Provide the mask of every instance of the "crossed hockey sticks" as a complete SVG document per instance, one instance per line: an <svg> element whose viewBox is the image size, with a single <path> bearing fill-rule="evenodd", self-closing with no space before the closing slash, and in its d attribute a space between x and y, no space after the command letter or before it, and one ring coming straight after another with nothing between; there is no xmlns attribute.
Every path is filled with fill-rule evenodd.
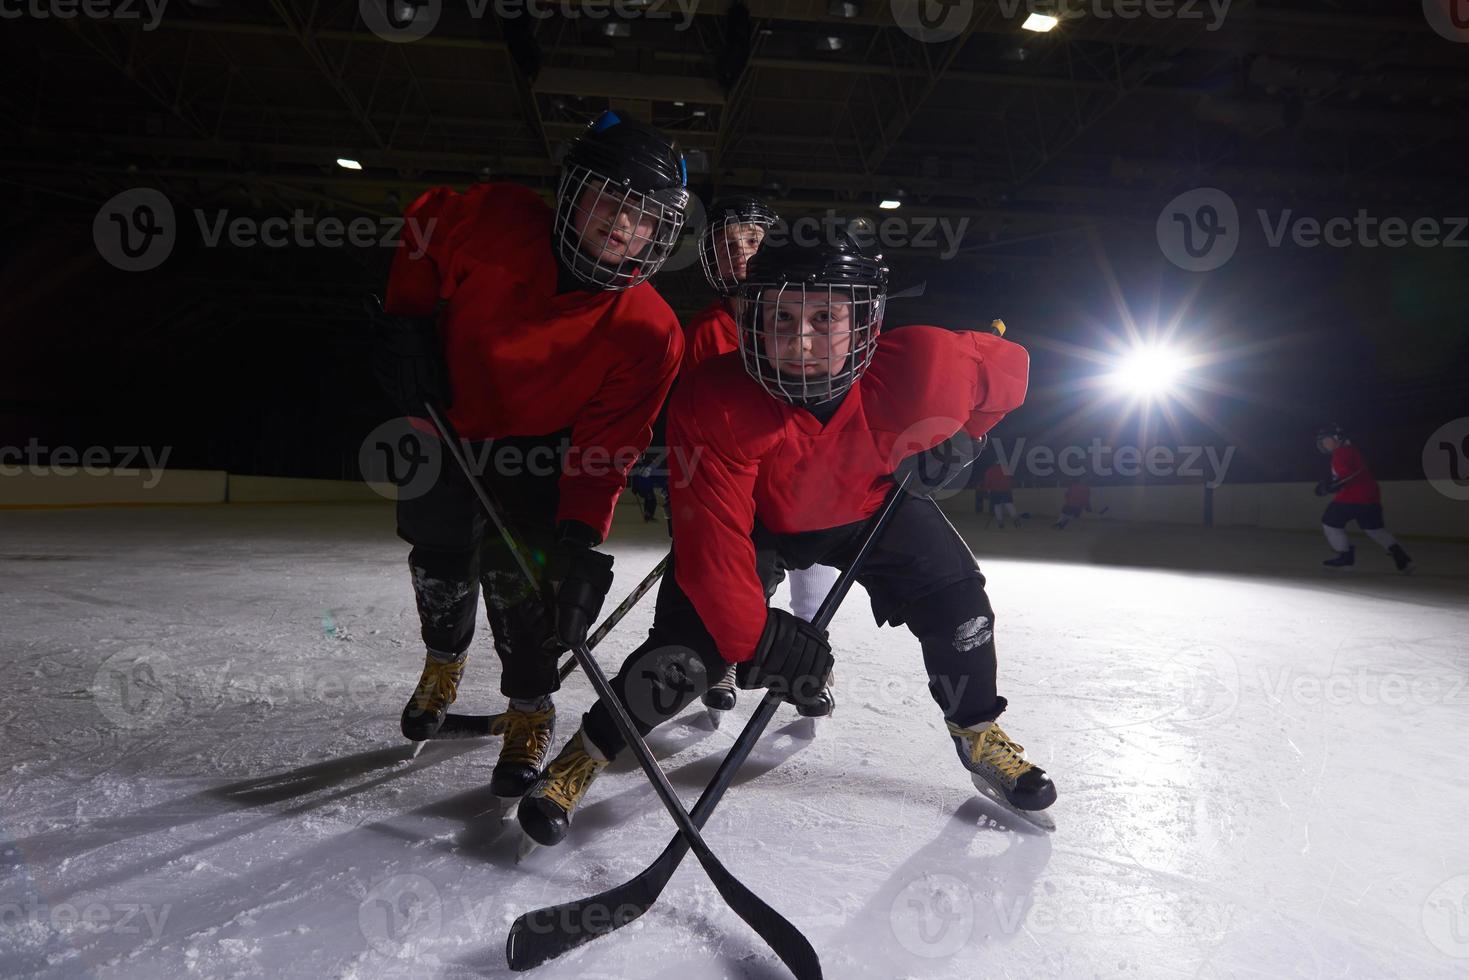
<svg viewBox="0 0 1469 980"><path fill-rule="evenodd" d="M506 946L507 963L513 971L527 971L637 919L654 904L689 850L690 837L683 833L674 837L651 866L629 881L591 897L529 912L518 917L511 927ZM785 698L773 690L766 694L694 807L689 819L696 828L704 825ZM881 509L870 519L867 532L856 556L831 588L811 623L825 631L871 550L896 511L914 474L909 473L893 488Z"/></svg>
<svg viewBox="0 0 1469 980"><path fill-rule="evenodd" d="M571 648L573 656L591 682L663 803L679 828L684 847L691 848L724 900L770 947L798 980L822 980L821 964L814 949L802 933L730 873L710 849L632 721L584 642ZM454 429L431 402L425 402L426 412L487 513L511 551L530 585L540 592L541 580L531 567L519 542L505 521L500 506L470 468Z"/></svg>

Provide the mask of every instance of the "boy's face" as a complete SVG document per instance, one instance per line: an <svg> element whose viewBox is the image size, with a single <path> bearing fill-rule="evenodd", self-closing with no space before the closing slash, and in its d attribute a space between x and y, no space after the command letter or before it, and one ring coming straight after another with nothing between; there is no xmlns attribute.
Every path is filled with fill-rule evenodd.
<svg viewBox="0 0 1469 980"><path fill-rule="evenodd" d="M761 332L765 357L779 373L792 377L816 378L829 376L841 370L852 347L853 307L851 298L837 294L801 297L801 292L788 289L778 303L779 290L765 290L761 298Z"/></svg>
<svg viewBox="0 0 1469 980"><path fill-rule="evenodd" d="M1328 435L1321 438L1317 444L1321 452L1329 454L1342 444L1336 438Z"/></svg>
<svg viewBox="0 0 1469 980"><path fill-rule="evenodd" d="M592 180L584 187L577 203L573 220L582 251L597 261L614 264L626 258L637 258L651 242L657 223L656 215L642 210L639 203L643 198L641 194Z"/></svg>
<svg viewBox="0 0 1469 980"><path fill-rule="evenodd" d="M765 236L765 228L760 225L751 223L729 223L714 233L713 244L718 274L722 278L743 281L746 277L748 261L758 249Z"/></svg>

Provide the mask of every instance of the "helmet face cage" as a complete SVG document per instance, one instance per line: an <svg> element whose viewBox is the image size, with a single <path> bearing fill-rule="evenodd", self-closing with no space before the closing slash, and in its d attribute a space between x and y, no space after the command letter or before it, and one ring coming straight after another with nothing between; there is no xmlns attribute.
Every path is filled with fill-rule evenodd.
<svg viewBox="0 0 1469 980"><path fill-rule="evenodd" d="M734 273L736 259L730 247L731 236L738 238L745 227L759 228L761 241L774 223L774 218L756 214L742 215L733 210L725 210L721 215L711 221L700 238L699 251L702 270L711 287L722 296L729 297L739 288L741 281ZM747 261L753 255L754 249L744 256Z"/></svg>
<svg viewBox="0 0 1469 980"><path fill-rule="evenodd" d="M882 286L818 282L745 282L738 291L741 352L746 370L770 395L792 404L810 406L834 400L850 389L871 363L883 315L886 289ZM774 343L776 357L797 370L781 372L772 360L769 344ZM799 340L808 333L811 337L810 350ZM827 370L807 371L807 365L817 365ZM798 318L790 323L790 314L798 307Z"/></svg>
<svg viewBox="0 0 1469 980"><path fill-rule="evenodd" d="M570 163L564 171L558 193L554 233L561 259L580 280L603 290L624 290L637 285L654 275L675 250L684 221L687 192L680 188L646 194L584 166ZM626 251L620 256L608 253L602 242L601 230L610 233L620 216L626 216L630 226Z"/></svg>

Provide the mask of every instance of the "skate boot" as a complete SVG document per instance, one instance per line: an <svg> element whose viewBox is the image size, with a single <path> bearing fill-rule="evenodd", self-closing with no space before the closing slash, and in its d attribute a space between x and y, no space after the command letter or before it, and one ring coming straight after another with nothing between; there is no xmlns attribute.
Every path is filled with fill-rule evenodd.
<svg viewBox="0 0 1469 980"><path fill-rule="evenodd" d="M1323 561L1322 565L1328 569L1349 570L1353 568L1354 564L1355 548L1350 546L1346 551L1338 553L1334 558Z"/></svg>
<svg viewBox="0 0 1469 980"><path fill-rule="evenodd" d="M577 731L547 768L544 775L520 801L517 816L523 831L534 844L551 846L560 843L568 833L573 812L594 780L610 764L581 729Z"/></svg>
<svg viewBox="0 0 1469 980"><path fill-rule="evenodd" d="M506 807L529 791L539 778L554 734L555 707L548 695L534 700L512 699L506 711L495 720L491 727L491 733L505 736L501 751L492 773L490 788L492 794L506 801Z"/></svg>
<svg viewBox="0 0 1469 980"><path fill-rule="evenodd" d="M989 795L999 794L999 798L1018 811L1038 811L1049 807L1057 799L1056 789L1045 771L1024 759L1022 746L1013 742L994 721L970 728L961 728L949 723L948 730L962 763L970 772L974 786Z"/></svg>
<svg viewBox="0 0 1469 980"><path fill-rule="evenodd" d="M416 689L403 710L400 723L403 736L414 741L422 741L432 738L442 725L449 706L455 701L467 658L463 656L453 661L440 660L429 653Z"/></svg>
<svg viewBox="0 0 1469 980"><path fill-rule="evenodd" d="M1395 543L1389 550L1389 554L1394 560L1397 570L1405 574L1409 574L1413 571L1415 566L1412 560L1400 544Z"/></svg>
<svg viewBox="0 0 1469 980"><path fill-rule="evenodd" d="M817 718L828 717L834 712L835 704L835 695L832 685L834 681L834 671L826 687L822 690L815 702L809 705L797 705L797 712L799 716L807 718Z"/></svg>
<svg viewBox="0 0 1469 980"><path fill-rule="evenodd" d="M708 710L708 715L711 727L718 728L722 719L722 714L733 709L737 703L736 684L736 666L730 663L723 677L707 690L702 696L702 702Z"/></svg>

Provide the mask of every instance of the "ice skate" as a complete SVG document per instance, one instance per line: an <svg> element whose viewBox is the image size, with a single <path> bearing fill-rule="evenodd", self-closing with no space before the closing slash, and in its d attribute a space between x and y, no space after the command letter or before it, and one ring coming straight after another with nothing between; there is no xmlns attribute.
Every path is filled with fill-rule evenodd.
<svg viewBox="0 0 1469 980"><path fill-rule="evenodd" d="M491 778L490 788L493 795L507 801L507 808L526 793L539 778L553 738L555 723L555 708L548 695L538 700L529 702L513 700L505 712L496 718L491 728L492 734L504 735L504 742Z"/></svg>
<svg viewBox="0 0 1469 980"><path fill-rule="evenodd" d="M426 656L424 668L416 689L403 709L400 722L403 735L407 738L420 743L432 737L441 726L450 705L455 701L467 658L462 655L458 660L448 661L430 655Z"/></svg>
<svg viewBox="0 0 1469 980"><path fill-rule="evenodd" d="M554 846L564 839L569 830L573 812L596 777L609 763L579 729L547 768L545 774L521 800L518 807L518 819L525 836L536 845ZM522 856L534 848L522 845Z"/></svg>
<svg viewBox="0 0 1469 980"><path fill-rule="evenodd" d="M1389 554L1394 560L1397 570L1404 574L1411 574L1415 567L1415 564L1400 544L1393 544L1389 550Z"/></svg>
<svg viewBox="0 0 1469 980"><path fill-rule="evenodd" d="M1044 770L1024 759L1022 746L1012 741L994 721L975 728L961 728L949 723L948 729L961 762L970 773L973 784L982 794L1027 820L1045 829L1054 829L1054 822L1043 811L1056 801L1056 789Z"/></svg>
<svg viewBox="0 0 1469 980"><path fill-rule="evenodd" d="M710 725L714 730L719 728L724 713L733 709L737 702L735 666L730 663L723 677L706 691L702 696L702 701L706 708Z"/></svg>
<svg viewBox="0 0 1469 980"><path fill-rule="evenodd" d="M1349 547L1346 551L1340 552L1333 558L1321 562L1324 568L1344 571L1349 571L1354 567L1355 547Z"/></svg>

